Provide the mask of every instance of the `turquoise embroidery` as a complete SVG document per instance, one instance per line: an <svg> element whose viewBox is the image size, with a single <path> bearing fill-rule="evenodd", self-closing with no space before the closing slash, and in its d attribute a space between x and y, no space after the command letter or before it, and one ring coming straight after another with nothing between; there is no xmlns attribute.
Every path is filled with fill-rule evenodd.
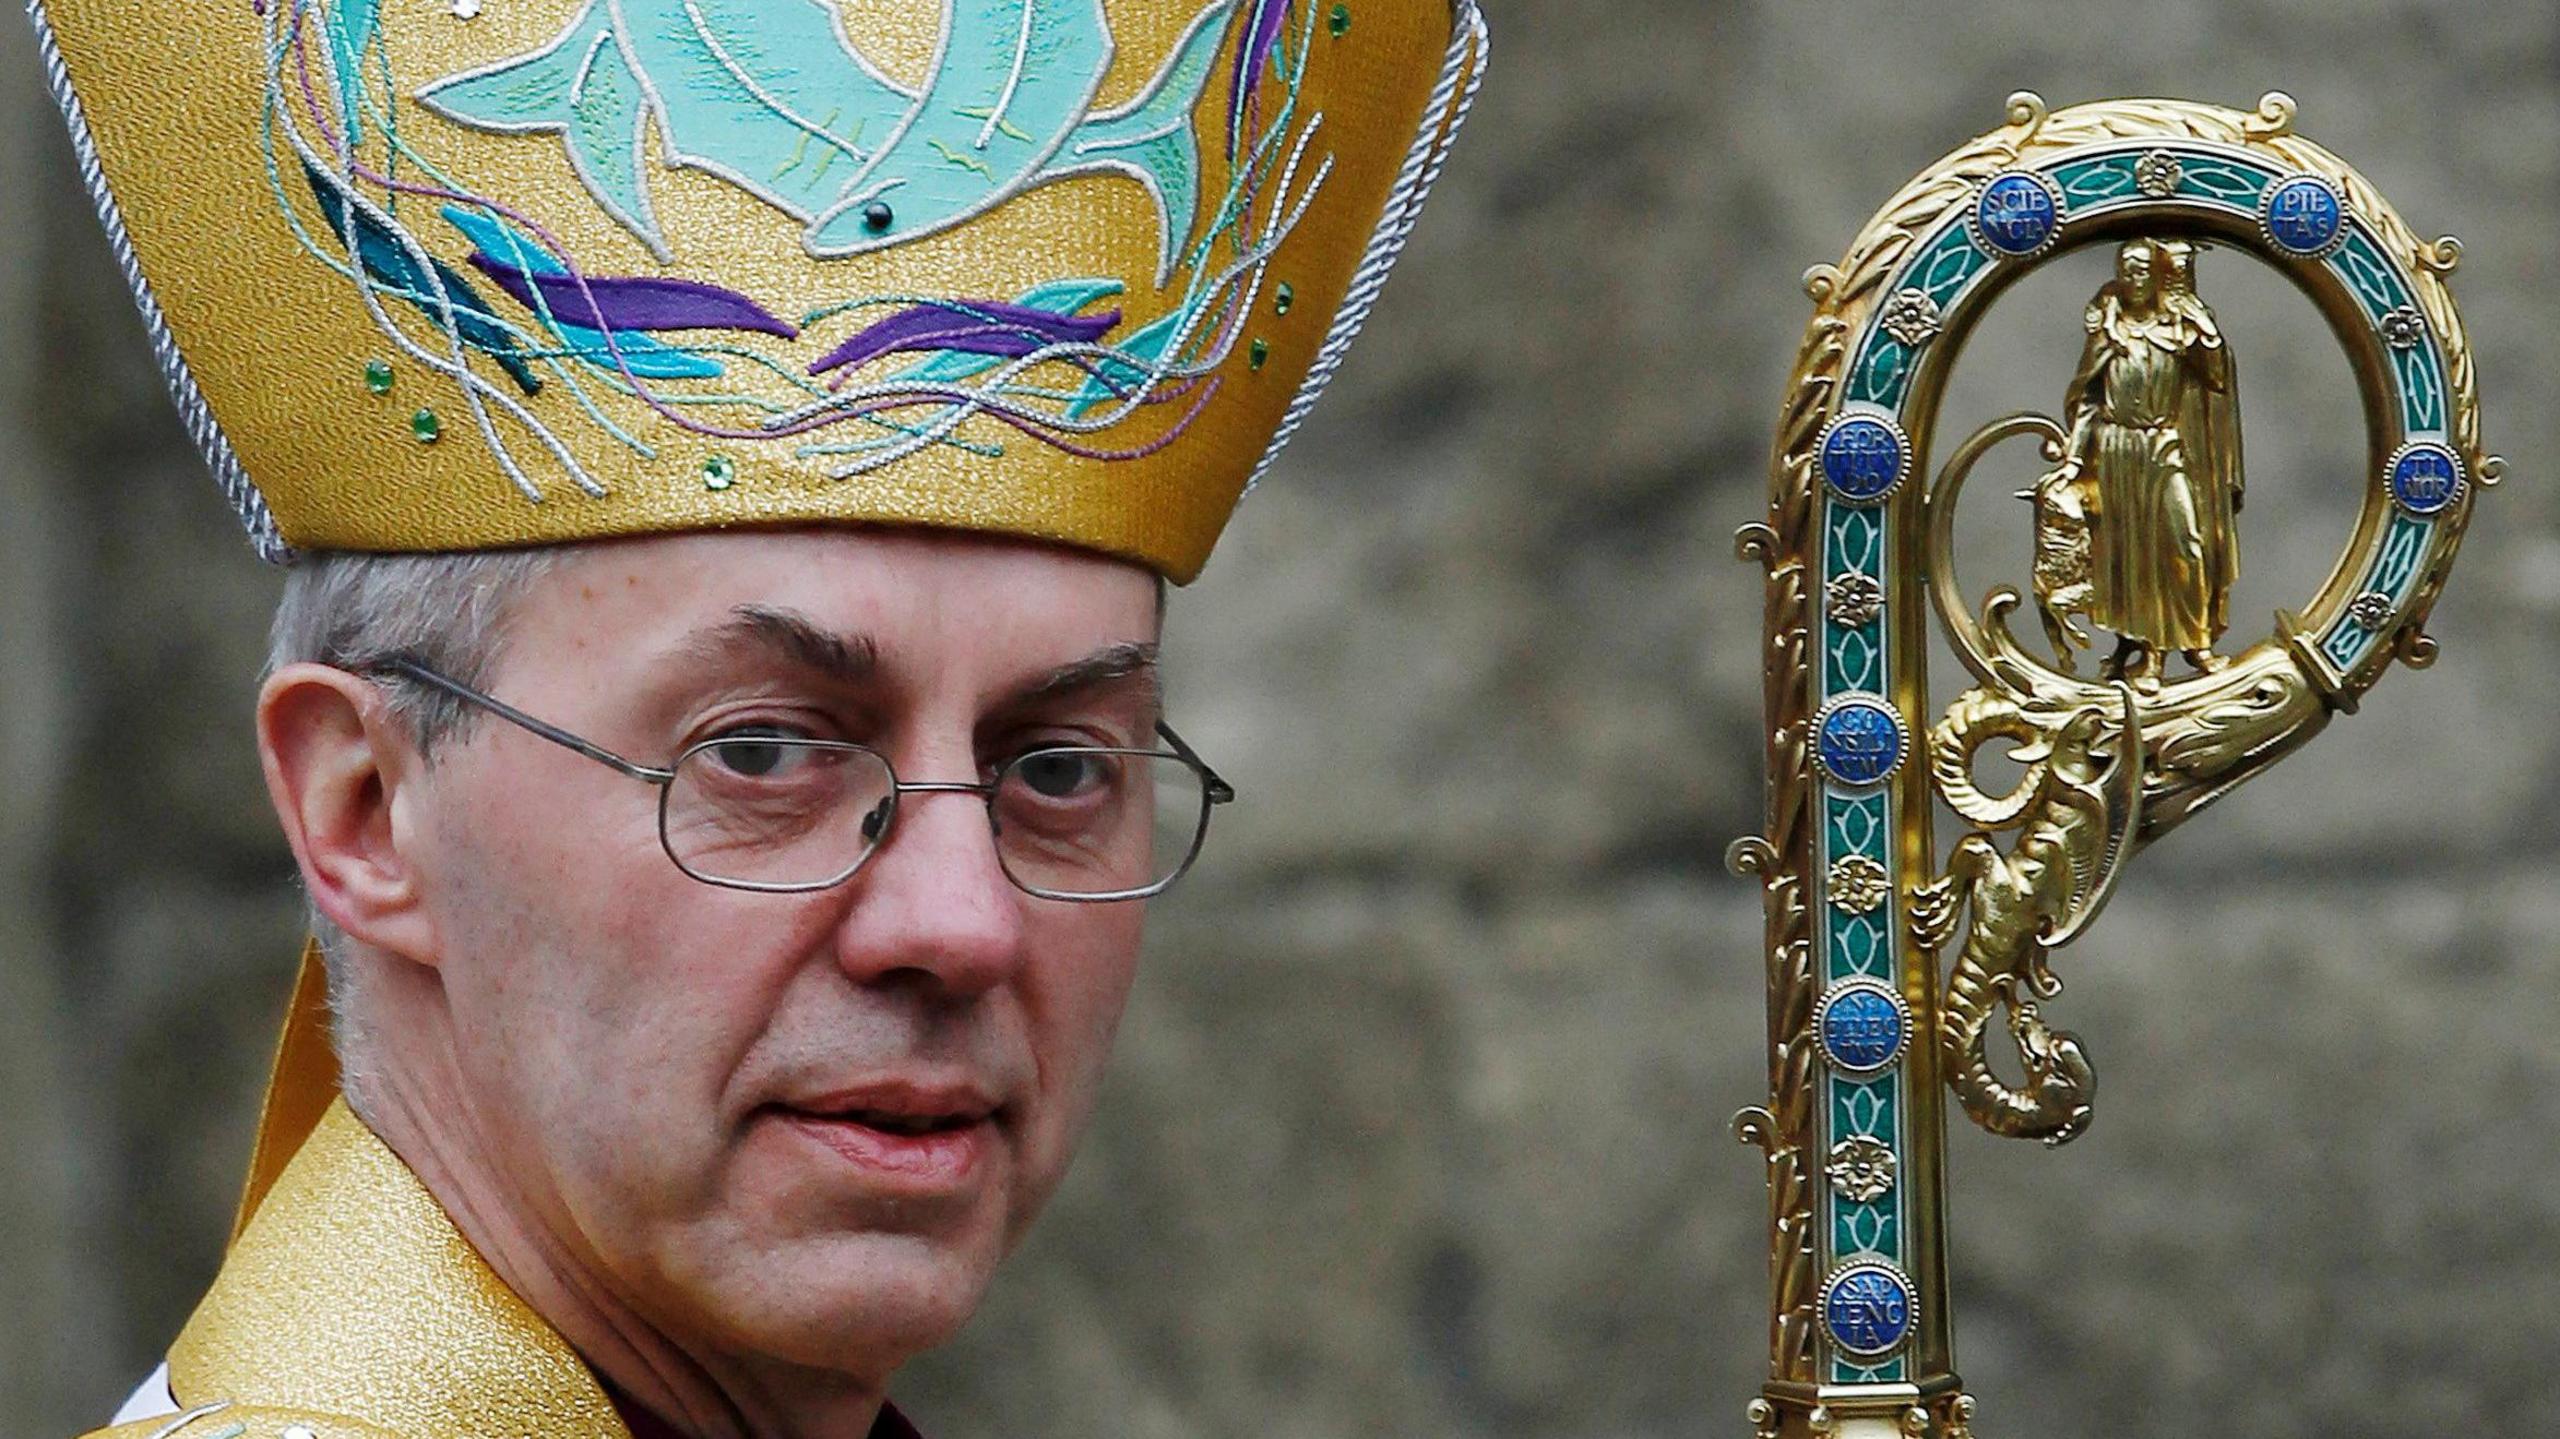
<svg viewBox="0 0 2560 1439"><path fill-rule="evenodd" d="M361 104L363 57L373 41L378 25L380 0L342 0L333 12L329 34L343 124L351 142L360 142L365 134Z"/></svg>
<svg viewBox="0 0 2560 1439"><path fill-rule="evenodd" d="M522 401L553 381L587 422L644 462L671 429L716 445L842 458L835 477L866 473L933 446L1001 456L1000 426L1097 461L1136 457L1177 441L1219 388L1270 262L1330 174L1332 158L1312 145L1321 117L1301 109L1301 86L1320 11L1311 0L1263 0L1231 100L1244 119L1221 190L1205 198L1192 117L1239 0L1208 3L1146 87L1109 111L1091 109L1110 51L1097 0L953 0L932 83L919 94L878 75L840 30L828 0L591 0L550 46L411 91L394 75L379 0L278 0L266 6L266 172L281 219L309 255L350 284L398 360L451 399L435 428L475 434L526 500L542 499L526 439L584 493L607 493L573 446ZM401 126L403 94L481 130L561 133L586 198L652 244L659 240L644 161L650 123L669 162L706 169L799 217L813 249L831 211L850 255L955 224L1066 174L1112 171L1142 183L1158 201L1158 287L1172 289L1164 314L1141 326L1062 330L1028 353L894 347L836 368L823 357L885 309L922 306L1007 324L989 305L1089 316L1130 284L1116 277L1060 277L1004 303L982 296L869 294L821 305L791 323L704 274L597 274L561 243L526 197L483 193L415 148ZM468 243L475 277L429 248L423 218ZM1013 27L997 61L962 53L994 16ZM1172 419L1136 443L1105 444L1113 427L1147 413ZM607 397L637 401L647 414L607 413Z"/></svg>
<svg viewBox="0 0 2560 1439"><path fill-rule="evenodd" d="M567 323L547 313L544 317L572 355L599 370L619 375L613 359L615 352L633 376L646 379L715 378L725 373L723 365L706 355L674 347L645 334L626 330L616 332L609 343L603 332ZM534 275L567 275L570 271L534 240L499 220L450 205L441 210L442 217L483 252Z"/></svg>
<svg viewBox="0 0 2560 1439"><path fill-rule="evenodd" d="M934 72L921 92L898 85L869 63L839 29L833 6L814 0L593 0L543 49L429 83L417 98L444 117L488 131L561 133L578 176L599 205L664 259L669 258L643 170L643 124L655 121L667 164L709 171L804 224L806 249L823 259L860 254L954 228L1036 186L1083 173L1120 172L1144 186L1158 205L1160 286L1168 281L1198 205L1200 168L1193 118L1234 0L1218 0L1201 11L1159 73L1127 104L1096 112L1091 105L1114 50L1099 0L951 0Z"/></svg>

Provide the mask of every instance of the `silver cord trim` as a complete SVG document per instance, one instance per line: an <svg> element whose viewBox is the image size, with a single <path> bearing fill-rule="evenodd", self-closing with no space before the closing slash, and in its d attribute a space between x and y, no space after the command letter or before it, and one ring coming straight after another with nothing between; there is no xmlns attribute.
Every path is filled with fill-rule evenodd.
<svg viewBox="0 0 2560 1439"><path fill-rule="evenodd" d="M231 1407L231 1401L225 1400L194 1407L175 1415L162 1427L153 1432L149 1439L168 1439L199 1419L223 1412Z"/></svg>
<svg viewBox="0 0 2560 1439"><path fill-rule="evenodd" d="M1441 74L1425 106L1422 122L1395 181L1379 221L1316 356L1269 443L1248 478L1243 493L1249 495L1303 421L1365 323L1389 272L1404 248L1424 202L1478 93L1489 54L1489 34L1477 0L1456 0L1452 37Z"/></svg>
<svg viewBox="0 0 2560 1439"><path fill-rule="evenodd" d="M116 260L141 313L152 349L185 427L243 525L258 556L272 563L290 563L294 553L282 538L262 495L241 465L186 364L135 253L119 208L105 177L96 144L42 0L26 0L52 96L67 121L80 176L94 204Z"/></svg>

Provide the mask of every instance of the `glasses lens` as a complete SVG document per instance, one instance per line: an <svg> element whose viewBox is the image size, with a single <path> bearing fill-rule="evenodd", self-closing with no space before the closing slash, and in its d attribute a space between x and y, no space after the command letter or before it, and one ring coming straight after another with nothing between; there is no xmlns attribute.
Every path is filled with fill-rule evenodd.
<svg viewBox="0 0 2560 1439"><path fill-rule="evenodd" d="M785 888L822 885L838 880L863 861L884 830L893 796L893 777L886 761L868 749L838 742L748 735L712 740L685 753L676 765L662 812L662 832L668 852L687 873L715 882Z"/></svg>
<svg viewBox="0 0 2560 1439"><path fill-rule="evenodd" d="M1196 768L1174 756L1120 750L1060 748L1032 752L1014 760L1000 772L993 806L999 856L1009 876L1024 889L1052 895L1108 896L1155 889L1183 871L1197 847L1208 811L1204 780Z"/></svg>

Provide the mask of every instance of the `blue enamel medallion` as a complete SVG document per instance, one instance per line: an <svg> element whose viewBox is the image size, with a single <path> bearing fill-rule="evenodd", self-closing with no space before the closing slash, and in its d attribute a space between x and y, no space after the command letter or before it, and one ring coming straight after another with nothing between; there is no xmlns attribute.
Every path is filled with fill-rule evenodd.
<svg viewBox="0 0 2560 1439"><path fill-rule="evenodd" d="M1861 694L1842 697L1825 708L1817 723L1816 758L1824 772L1837 782L1849 785L1876 784L1893 773L1903 756L1905 738L1899 715L1879 697Z"/></svg>
<svg viewBox="0 0 2560 1439"><path fill-rule="evenodd" d="M2054 239L2061 219L2060 207L2052 189L2041 177L2023 172L2008 172L1994 177L1977 197L1973 217L1975 233L1987 249L2002 257L2019 258L2037 254Z"/></svg>
<svg viewBox="0 0 2560 1439"><path fill-rule="evenodd" d="M1858 1356L1878 1356L1895 1350L1908 1338L1912 1327L1912 1295L1908 1279L1891 1264L1869 1261L1850 1265L1835 1273L1825 1287L1822 1304L1824 1324L1835 1346Z"/></svg>
<svg viewBox="0 0 2560 1439"><path fill-rule="evenodd" d="M1854 1074L1870 1074L1888 1067L1901 1057L1909 1029L1906 1009L1890 987L1875 979L1856 979L1837 986L1823 999L1817 1021L1818 1038L1826 1057L1837 1069Z"/></svg>
<svg viewBox="0 0 2560 1439"><path fill-rule="evenodd" d="M2424 441L2407 444L2395 457L2389 469L2388 482L2392 498L2405 512L2418 517L2434 516L2449 507L2461 493L2463 469L2454 453L2442 444Z"/></svg>
<svg viewBox="0 0 2560 1439"><path fill-rule="evenodd" d="M2326 179L2300 174L2269 187L2262 202L2261 219L2265 234L2278 248L2298 257L2314 257L2325 254L2343 239L2345 227L2343 204L2337 191Z"/></svg>
<svg viewBox="0 0 2560 1439"><path fill-rule="evenodd" d="M1883 418L1866 414L1849 414L1835 420L1824 431L1819 448L1819 463L1826 483L1837 497L1855 503L1872 503L1887 497L1900 483L1908 462L1908 448L1898 428Z"/></svg>

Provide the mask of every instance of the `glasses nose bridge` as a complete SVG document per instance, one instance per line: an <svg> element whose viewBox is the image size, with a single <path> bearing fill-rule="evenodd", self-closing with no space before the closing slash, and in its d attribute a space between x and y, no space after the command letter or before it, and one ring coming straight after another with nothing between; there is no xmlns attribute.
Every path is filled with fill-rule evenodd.
<svg viewBox="0 0 2560 1439"><path fill-rule="evenodd" d="M865 822L868 846L857 869L868 867L870 861L882 851L901 827L897 821L904 808L904 797L911 794L966 794L980 799L984 805L990 841L1000 846L1000 832L997 827L994 806L998 785L994 782L937 781L907 781L896 779L893 772L887 793ZM1010 870L1005 866L999 853L996 866L1011 881Z"/></svg>
<svg viewBox="0 0 2560 1439"><path fill-rule="evenodd" d="M884 804L875 812L879 831L868 835L870 850L865 859L887 844L906 795L914 794L965 794L979 798L986 806L990 827L994 824L994 802L998 785L993 782L939 781L907 781L896 779L893 772Z"/></svg>
<svg viewBox="0 0 2560 1439"><path fill-rule="evenodd" d="M991 799L998 787L992 782L930 781L910 782L892 779L891 789L894 794L927 793L965 793Z"/></svg>

